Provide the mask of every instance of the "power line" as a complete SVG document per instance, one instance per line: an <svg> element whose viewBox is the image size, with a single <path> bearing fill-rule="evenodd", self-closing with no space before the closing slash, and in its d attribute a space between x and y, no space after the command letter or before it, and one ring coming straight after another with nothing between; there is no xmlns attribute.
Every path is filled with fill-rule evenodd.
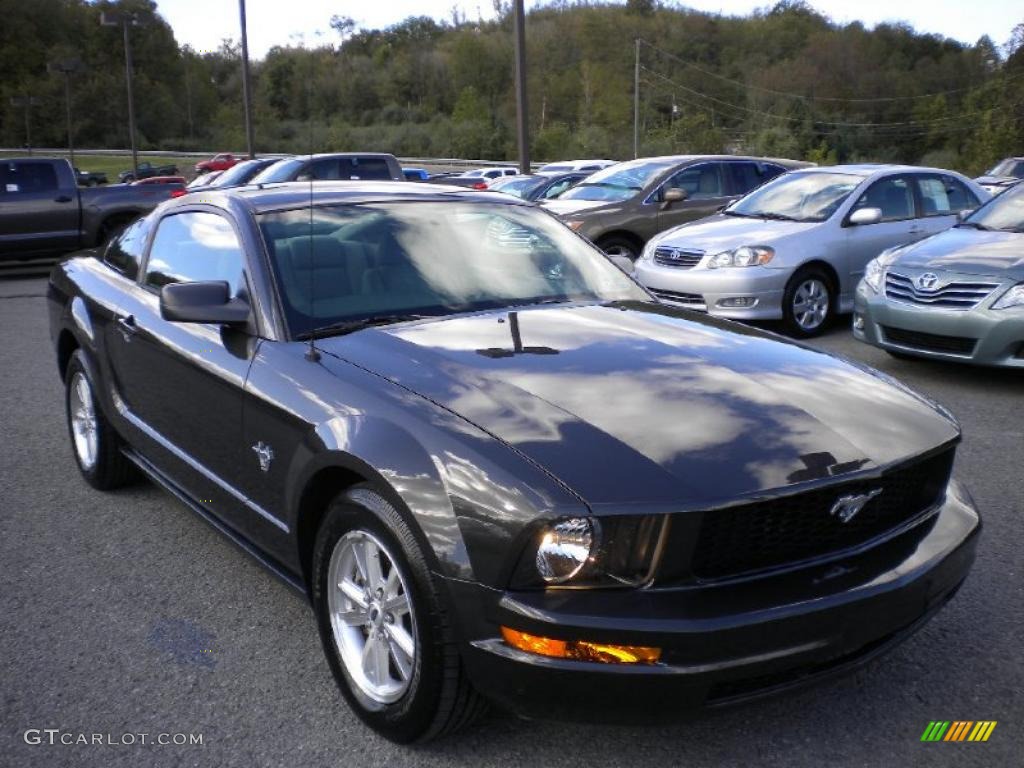
<svg viewBox="0 0 1024 768"><path fill-rule="evenodd" d="M702 74L731 84L744 89L758 91L769 94L811 102L831 102L864 103L893 102L912 100L917 100L960 93L972 90L979 86L973 86L915 95L876 97L822 97L777 90L733 79L700 67L656 46L642 38L638 38L642 44L654 51ZM1004 75L1004 81L1009 81L1020 77L1024 77L1024 73Z"/></svg>

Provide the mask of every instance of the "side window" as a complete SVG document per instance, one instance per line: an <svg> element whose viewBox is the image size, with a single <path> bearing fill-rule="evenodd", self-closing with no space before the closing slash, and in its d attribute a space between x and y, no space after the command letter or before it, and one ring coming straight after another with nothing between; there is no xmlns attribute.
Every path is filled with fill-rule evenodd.
<svg viewBox="0 0 1024 768"><path fill-rule="evenodd" d="M152 226L148 218L140 218L130 225L109 243L104 253L104 261L115 270L133 280L137 277L146 241Z"/></svg>
<svg viewBox="0 0 1024 768"><path fill-rule="evenodd" d="M567 178L557 182L552 185L543 193L542 198L547 199L556 197L570 187L574 185L575 180L571 178Z"/></svg>
<svg viewBox="0 0 1024 768"><path fill-rule="evenodd" d="M914 205L912 188L908 179L904 177L887 177L874 182L865 192L857 202L852 210L863 208L879 208L882 212L882 221L894 221L914 218Z"/></svg>
<svg viewBox="0 0 1024 768"><path fill-rule="evenodd" d="M52 192L58 190L58 181L56 171L53 165L47 162L20 161L3 163L0 173L0 181L2 185L0 193L5 194L24 194Z"/></svg>
<svg viewBox="0 0 1024 768"><path fill-rule="evenodd" d="M177 282L216 281L228 281L231 296L236 295L244 283L244 258L238 239L229 221L220 215L206 212L186 212L165 217L159 221L147 263L144 282L148 286L158 289L164 285Z"/></svg>
<svg viewBox="0 0 1024 768"><path fill-rule="evenodd" d="M658 201L663 200L664 189L676 188L687 191L687 200L695 200L715 198L724 196L720 163L704 163L686 168L678 172L662 185L657 196Z"/></svg>
<svg viewBox="0 0 1024 768"><path fill-rule="evenodd" d="M390 172L386 160L378 158L354 158L344 158L339 161L340 172L339 176L343 179L368 180L387 180L391 178Z"/></svg>
<svg viewBox="0 0 1024 768"><path fill-rule="evenodd" d="M314 180L337 180L341 178L338 160L331 158L327 158L314 161L297 177L304 180L311 177Z"/></svg>
<svg viewBox="0 0 1024 768"><path fill-rule="evenodd" d="M921 197L924 216L945 216L955 214L962 210L974 208L978 203L964 185L954 178L945 176L919 176L917 182Z"/></svg>
<svg viewBox="0 0 1024 768"><path fill-rule="evenodd" d="M737 194L745 194L765 181L768 177L762 174L756 163L750 162L732 162L726 164L731 176L733 192Z"/></svg>

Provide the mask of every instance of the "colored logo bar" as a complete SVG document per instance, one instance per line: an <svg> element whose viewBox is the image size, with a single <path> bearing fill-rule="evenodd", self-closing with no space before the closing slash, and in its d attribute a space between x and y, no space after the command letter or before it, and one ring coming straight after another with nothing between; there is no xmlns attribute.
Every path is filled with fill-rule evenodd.
<svg viewBox="0 0 1024 768"><path fill-rule="evenodd" d="M975 742L988 741L998 721L930 721L921 737L921 742L934 742L941 741L962 742L966 741Z"/></svg>

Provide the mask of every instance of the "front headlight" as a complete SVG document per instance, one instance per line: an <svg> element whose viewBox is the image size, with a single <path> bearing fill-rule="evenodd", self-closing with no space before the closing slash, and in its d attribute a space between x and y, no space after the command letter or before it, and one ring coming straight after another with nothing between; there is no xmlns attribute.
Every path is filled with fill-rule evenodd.
<svg viewBox="0 0 1024 768"><path fill-rule="evenodd" d="M721 252L710 257L706 265L710 269L734 267L747 267L763 265L769 263L775 255L774 249L768 246L743 246L733 250Z"/></svg>
<svg viewBox="0 0 1024 768"><path fill-rule="evenodd" d="M563 583L570 580L580 572L591 557L597 541L596 528L591 518L570 518L554 524L544 532L537 550L535 561L538 572L545 581L552 584Z"/></svg>
<svg viewBox="0 0 1024 768"><path fill-rule="evenodd" d="M649 261L653 259L656 246L655 240L651 239L644 247L639 258L640 261Z"/></svg>
<svg viewBox="0 0 1024 768"><path fill-rule="evenodd" d="M1024 306L1024 283L1013 286L1008 290L992 305L992 309L998 310Z"/></svg>
<svg viewBox="0 0 1024 768"><path fill-rule="evenodd" d="M865 269L864 280L867 285L876 293L880 292L885 271L895 260L898 253L902 250L903 246L898 246L884 250L875 258L868 262Z"/></svg>

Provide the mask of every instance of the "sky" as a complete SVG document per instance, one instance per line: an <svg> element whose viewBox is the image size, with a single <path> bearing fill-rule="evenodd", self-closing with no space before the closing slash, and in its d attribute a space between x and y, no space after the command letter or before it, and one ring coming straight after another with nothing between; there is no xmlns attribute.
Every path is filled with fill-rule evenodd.
<svg viewBox="0 0 1024 768"><path fill-rule="evenodd" d="M309 45L339 40L328 24L332 15L350 16L363 28L382 28L396 23L412 15L428 15L440 20L450 20L452 8L457 7L468 19L489 18L495 14L491 0L310 0L247 0L247 11L250 57L261 59L272 46L305 43ZM810 0L813 6L841 24L859 20L869 26L886 21L907 21L919 31L941 34L970 44L987 33L998 46L1007 41L1014 26L1024 21L1024 5L1017 0L971 0L969 10L961 0L856 0ZM171 26L179 43L187 43L198 51L216 49L224 37L239 38L238 0L157 0L158 10ZM772 0L681 0L677 5L728 15L745 15L757 8L772 4ZM544 4L544 0L526 0L526 7Z"/></svg>

